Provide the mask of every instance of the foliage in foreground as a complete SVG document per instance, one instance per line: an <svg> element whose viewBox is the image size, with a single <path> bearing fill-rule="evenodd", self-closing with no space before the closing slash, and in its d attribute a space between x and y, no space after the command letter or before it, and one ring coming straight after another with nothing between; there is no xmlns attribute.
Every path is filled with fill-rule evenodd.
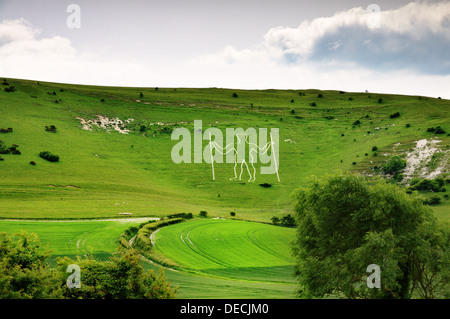
<svg viewBox="0 0 450 319"><path fill-rule="evenodd" d="M50 267L47 261L51 252L41 250L39 238L36 234L28 234L24 232L19 234L9 235L4 233L0 234L0 299L50 299L71 298L96 299L126 299L130 298L145 299L163 299L174 298L175 290L170 287L165 278L163 273L156 273L152 270L144 271L140 261L140 255L133 250L119 251L107 261L99 261L90 256L73 260L67 257L57 259L57 267ZM66 283L70 273L65 272L69 264L75 264L80 267L81 283L81 288L68 288Z"/></svg>
<svg viewBox="0 0 450 319"><path fill-rule="evenodd" d="M309 188L300 188L294 193L298 226L296 240L292 246L296 260L296 273L299 283L299 296L305 298L332 296L352 298L449 298L450 263L449 258L450 234L449 228L439 224L428 207L424 206L420 198L412 197L395 185L388 184L380 179L369 180L361 176L336 174L312 181ZM378 264L381 270L381 288L368 288L366 284L367 275L366 270L370 264Z"/></svg>

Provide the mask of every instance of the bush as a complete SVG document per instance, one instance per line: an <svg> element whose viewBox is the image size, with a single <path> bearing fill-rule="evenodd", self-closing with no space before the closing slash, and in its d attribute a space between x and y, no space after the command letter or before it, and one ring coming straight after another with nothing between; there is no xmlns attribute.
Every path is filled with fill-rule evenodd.
<svg viewBox="0 0 450 319"><path fill-rule="evenodd" d="M233 95L233 98L237 98L238 97L237 93L233 93L232 97Z"/></svg>
<svg viewBox="0 0 450 319"><path fill-rule="evenodd" d="M39 156L44 159L51 162L58 162L59 160L59 156L57 155L55 155L48 151L43 151L39 153Z"/></svg>
<svg viewBox="0 0 450 319"><path fill-rule="evenodd" d="M436 205L440 203L441 199L439 196L435 195L434 195L429 198L430 199L425 199L423 202L424 205Z"/></svg>
<svg viewBox="0 0 450 319"><path fill-rule="evenodd" d="M268 188L272 186L272 184L266 183L261 183L263 184L258 184L263 187Z"/></svg>
<svg viewBox="0 0 450 319"><path fill-rule="evenodd" d="M378 98L378 102L379 104L383 103L383 99L382 98Z"/></svg>
<svg viewBox="0 0 450 319"><path fill-rule="evenodd" d="M320 92L318 95L318 98L323 98L323 96Z"/></svg>
<svg viewBox="0 0 450 319"><path fill-rule="evenodd" d="M435 127L437 128L432 127L427 129L427 132L431 132L437 134L444 134L447 132L439 126Z"/></svg>
<svg viewBox="0 0 450 319"><path fill-rule="evenodd" d="M359 125L362 123L358 120L356 121L351 125L355 126Z"/></svg>
<svg viewBox="0 0 450 319"><path fill-rule="evenodd" d="M417 178L410 180L410 184L409 189L414 190L423 191L440 192L444 192L446 191L445 182L443 178L436 178L433 180L425 179L421 180Z"/></svg>
<svg viewBox="0 0 450 319"><path fill-rule="evenodd" d="M202 217L207 217L207 211L200 211L199 215Z"/></svg>
<svg viewBox="0 0 450 319"><path fill-rule="evenodd" d="M400 113L398 112L396 112L392 114L391 113L390 118L396 118L400 116Z"/></svg>
<svg viewBox="0 0 450 319"><path fill-rule="evenodd" d="M288 227L295 226L296 224L295 218L291 214L287 214L281 218L280 222L282 226L286 226Z"/></svg>
<svg viewBox="0 0 450 319"><path fill-rule="evenodd" d="M277 216L273 216L271 219L271 220L274 225L278 225L280 222L280 220Z"/></svg>
<svg viewBox="0 0 450 319"><path fill-rule="evenodd" d="M11 87L8 87L4 89L6 93L7 92L15 92L16 90L14 86L9 86Z"/></svg>
<svg viewBox="0 0 450 319"><path fill-rule="evenodd" d="M49 132L56 133L56 129L57 130L55 126L53 125L49 125L51 126L45 126L45 131Z"/></svg>
<svg viewBox="0 0 450 319"><path fill-rule="evenodd" d="M34 166L37 164L33 161L30 161L30 165Z"/></svg>
<svg viewBox="0 0 450 319"><path fill-rule="evenodd" d="M311 104L310 102L310 106L314 106L313 107L317 106L316 102L312 102Z"/></svg>
<svg viewBox="0 0 450 319"><path fill-rule="evenodd" d="M230 212L230 216L234 217L236 214L235 212Z"/></svg>
<svg viewBox="0 0 450 319"><path fill-rule="evenodd" d="M393 156L382 168L384 173L387 174L397 175L397 173L406 167L406 161L402 159L398 156Z"/></svg>

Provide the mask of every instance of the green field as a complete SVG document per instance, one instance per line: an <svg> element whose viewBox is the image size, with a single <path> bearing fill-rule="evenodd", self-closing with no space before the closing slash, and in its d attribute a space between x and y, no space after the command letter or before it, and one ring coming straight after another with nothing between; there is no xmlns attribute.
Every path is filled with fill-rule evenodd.
<svg viewBox="0 0 450 319"><path fill-rule="evenodd" d="M5 232L9 234L18 233L22 231L38 234L42 247L51 250L52 257L70 256L72 257L84 255L105 256L117 250L117 241L118 237L124 230L132 225L136 225L148 219L144 219L140 220L97 220L83 221L79 220L73 221L22 221L0 221L0 232Z"/></svg>
<svg viewBox="0 0 450 319"><path fill-rule="evenodd" d="M187 298L224 297L291 298L295 284L291 274L293 262L290 256L288 242L294 235L293 229L268 225L271 218L293 212L291 194L298 186L305 186L312 175L318 176L338 170L370 175L379 175L381 166L394 154L404 158L413 153L418 140L437 141L438 156L423 165L421 172L447 178L450 172L450 101L437 98L374 93L307 90L237 90L214 88L138 88L90 86L6 79L16 92L0 91L0 129L12 128L13 132L0 133L2 144L8 147L17 144L21 155L0 154L0 216L0 231L11 233L23 230L37 233L44 245L48 243L55 256L92 254L100 256L115 251L119 234L132 224L98 219L157 217L184 212L198 215L200 211L207 211L209 217L162 228L155 236L157 251L181 266L180 271L166 271L169 280L180 287L178 296ZM179 142L171 139L171 130L184 127L193 133L193 120L202 120L203 128L217 127L225 134L227 128L279 128L279 176L256 174L256 182L248 182L246 176L240 181L231 181L234 164L216 164L214 181L208 163L173 163L170 150ZM84 131L81 119L98 121L100 116L130 121L122 127L129 130L128 135L94 126ZM445 192L421 192L426 197L437 195L442 200L431 208L440 220L450 220L449 185ZM41 151L49 151L59 156L59 162L49 162L39 157ZM446 130L445 135L427 132L428 128L439 126ZM231 212L236 212L234 220L211 219L215 217L229 218ZM56 126L56 132L45 131L45 126ZM261 183L269 183L272 187L260 187ZM146 267L158 267L147 262ZM390 117L398 111L400 116Z"/></svg>
<svg viewBox="0 0 450 319"><path fill-rule="evenodd" d="M290 253L289 242L294 239L295 229L279 227L260 223L216 219L218 220L201 220L183 223L163 228L155 234L155 246L157 250L180 265L186 270L219 277L258 281L270 282L292 283L293 259Z"/></svg>

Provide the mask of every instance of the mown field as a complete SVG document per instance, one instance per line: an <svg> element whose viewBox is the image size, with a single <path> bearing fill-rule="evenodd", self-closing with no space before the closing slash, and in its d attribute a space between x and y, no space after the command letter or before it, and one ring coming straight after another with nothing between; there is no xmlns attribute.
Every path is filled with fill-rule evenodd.
<svg viewBox="0 0 450 319"><path fill-rule="evenodd" d="M88 219L115 218L158 217L184 212L196 215L201 211L207 211L209 217L230 217L230 212L235 212L234 219L270 223L270 218L294 212L290 193L297 187L304 186L312 175L318 176L338 170L374 175L381 174L378 168L394 155L405 157L414 148L416 141L437 139L442 155L426 168L442 170L441 176L447 178L450 171L449 151L450 147L450 101L437 98L356 92L322 91L309 89L289 90L238 90L214 88L136 88L88 86L10 79L0 80L0 129L13 128L12 132L0 133L2 144L8 146L16 144L20 154L0 154L0 220L0 230L10 233L25 230L38 233L42 243L49 244L55 256L91 253L100 256L115 251L119 234L132 224L113 221L93 221ZM156 247L163 255L184 266L182 271L166 271L168 278L176 285L180 285L179 297L258 297L291 298L294 285L289 269L293 263L289 254L288 243L293 234L293 229L258 223L205 219L162 228L156 235ZM216 164L214 181L208 163L172 163L171 150L178 141L171 140L171 129L187 127L193 135L193 120L202 120L203 131L210 127L218 127L225 134L226 128L279 128L279 182L276 175L256 175L256 181L229 181L233 174L233 164ZM95 127L91 130L83 130L81 119L97 121L99 115L130 121L123 127L131 131L127 134ZM450 186L446 191L437 193L442 202L431 207L439 219L450 220ZM41 151L48 151L59 156L59 162L49 162L39 157ZM428 128L439 126L446 130L445 135L427 132ZM56 132L48 132L45 126L56 126ZM14 85L15 91L7 92L3 89ZM426 198L437 194L421 192ZM146 262L146 267L159 267ZM260 187L266 182L272 187Z"/></svg>

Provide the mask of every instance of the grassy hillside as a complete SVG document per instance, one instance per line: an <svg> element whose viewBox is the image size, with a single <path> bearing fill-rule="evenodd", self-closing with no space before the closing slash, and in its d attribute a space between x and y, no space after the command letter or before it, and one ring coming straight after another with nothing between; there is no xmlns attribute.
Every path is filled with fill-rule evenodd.
<svg viewBox="0 0 450 319"><path fill-rule="evenodd" d="M425 131L430 127L440 126L450 132L450 101L425 97L310 90L256 90L248 91L223 89L141 88L97 87L5 79L0 95L0 128L13 128L13 133L0 133L0 138L6 146L19 145L20 155L0 154L4 160L0 162L0 218L85 218L116 217L123 213L130 213L134 216L158 216L170 213L208 211L209 215L226 216L234 210L237 217L253 220L267 221L274 215L280 215L291 210L290 193L314 174L319 175L338 169L371 173L378 162L386 160L398 143L411 148L418 139L430 139L438 135ZM232 181L233 164L216 165L216 181L212 180L210 164L174 164L170 156L172 147L178 142L171 140L170 130L177 127L187 127L192 131L194 120L203 120L203 130L213 126L224 130L229 127L280 128L279 183L274 175L258 175L255 183ZM126 134L93 126L93 131L83 130L80 119L98 121L97 115L124 120L133 119L123 127L131 131ZM435 207L437 215L448 219L449 201L443 198L443 202ZM59 156L60 161L52 163L39 157L40 151L49 151ZM439 147L446 151L450 142L449 134L441 134ZM45 131L45 126L56 126L56 132ZM378 148L377 158L371 150L375 144ZM270 183L273 187L263 188L259 183ZM390 118L394 112L399 112L400 117ZM14 85L15 92L4 91ZM448 159L443 172L448 173Z"/></svg>

